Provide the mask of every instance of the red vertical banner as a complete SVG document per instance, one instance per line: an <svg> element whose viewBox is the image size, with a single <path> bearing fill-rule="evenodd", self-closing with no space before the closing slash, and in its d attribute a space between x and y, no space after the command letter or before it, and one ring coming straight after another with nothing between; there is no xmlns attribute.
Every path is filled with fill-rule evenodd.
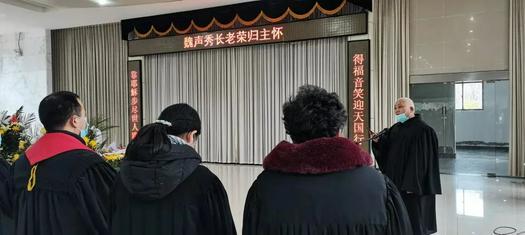
<svg viewBox="0 0 525 235"><path fill-rule="evenodd" d="M362 41L355 41L349 42L348 47L349 70L348 75L349 77L348 82L349 90L348 94L349 100L348 107L350 115L349 116L349 137L355 142L360 144L366 151L370 151L369 142L367 140L370 136L369 132L370 128L370 57L370 45L369 40L364 40Z"/></svg>
<svg viewBox="0 0 525 235"><path fill-rule="evenodd" d="M135 60L133 61L128 61L129 98L129 126L130 140L134 139L138 133L139 130L142 126L142 93L141 89L142 81L141 60Z"/></svg>

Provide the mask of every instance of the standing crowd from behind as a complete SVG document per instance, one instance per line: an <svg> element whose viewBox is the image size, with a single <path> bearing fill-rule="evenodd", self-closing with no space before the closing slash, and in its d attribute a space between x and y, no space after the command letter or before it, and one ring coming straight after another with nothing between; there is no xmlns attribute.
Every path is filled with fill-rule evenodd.
<svg viewBox="0 0 525 235"><path fill-rule="evenodd" d="M39 117L47 132L12 165L0 159L0 235L237 235L227 193L219 178L204 165L195 145L201 135L205 135L198 112L188 104L178 103L165 108L154 122L143 127L129 144L118 172L105 162L101 156L89 149L83 139L88 129L86 109L80 97L72 92L61 91L50 94L41 101L38 112ZM399 99L395 107L397 124L373 137L373 149L381 171L373 168L373 158L357 144L343 136L343 130L348 120L348 115L338 95L312 85L305 85L283 105L283 120L286 131L292 141L279 143L264 159L262 172L253 183L247 194L241 232L246 235L362 235L423 235L436 233L435 195L441 193L438 165L436 133L415 112L413 102L407 98Z"/></svg>

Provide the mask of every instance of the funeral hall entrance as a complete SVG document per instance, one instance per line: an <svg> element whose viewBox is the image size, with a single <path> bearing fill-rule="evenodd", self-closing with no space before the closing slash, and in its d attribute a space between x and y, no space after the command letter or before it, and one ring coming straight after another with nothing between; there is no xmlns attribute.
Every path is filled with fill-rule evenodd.
<svg viewBox="0 0 525 235"><path fill-rule="evenodd" d="M503 176L509 175L508 168L509 134L509 90L508 73L505 71L487 72L435 75L411 76L410 94L415 103L416 110L429 125L433 127L438 135L441 173L450 174L470 174L474 175Z"/></svg>

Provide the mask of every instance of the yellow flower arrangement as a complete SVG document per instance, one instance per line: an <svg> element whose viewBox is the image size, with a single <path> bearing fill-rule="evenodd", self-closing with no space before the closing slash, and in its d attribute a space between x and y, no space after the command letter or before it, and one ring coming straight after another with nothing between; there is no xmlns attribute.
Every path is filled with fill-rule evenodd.
<svg viewBox="0 0 525 235"><path fill-rule="evenodd" d="M86 144L86 146L87 146L91 149L95 151L97 151L98 144L96 140L95 139L91 139L88 137L83 137L83 139Z"/></svg>
<svg viewBox="0 0 525 235"><path fill-rule="evenodd" d="M12 124L10 129L15 132L20 132L21 130L21 126L17 123L13 123L15 124Z"/></svg>
<svg viewBox="0 0 525 235"><path fill-rule="evenodd" d="M117 169L120 167L121 160L124 158L124 153L120 152L115 152L117 153L109 153L103 154L103 157L106 162L114 168Z"/></svg>
<svg viewBox="0 0 525 235"><path fill-rule="evenodd" d="M29 146L34 137L31 132L31 125L35 119L35 115L31 113L25 114L22 106L12 115L8 115L8 111L0 111L0 158L4 159L11 164L18 160L19 158Z"/></svg>
<svg viewBox="0 0 525 235"><path fill-rule="evenodd" d="M19 143L19 150L21 151L25 150L27 142L23 140L22 139Z"/></svg>
<svg viewBox="0 0 525 235"><path fill-rule="evenodd" d="M105 154L104 156L105 160L110 161L122 160L124 158L124 154L118 153L111 153L109 154Z"/></svg>
<svg viewBox="0 0 525 235"><path fill-rule="evenodd" d="M14 162L19 159L20 155L18 154L14 154L12 160L12 162Z"/></svg>
<svg viewBox="0 0 525 235"><path fill-rule="evenodd" d="M107 146L108 139L103 136L108 133L106 132L118 126L112 126L108 124L108 119L98 118L100 117L95 117L90 120L93 124L88 125L87 134L83 138L84 141L87 147L100 154L106 162L114 168L119 168L121 159L125 156L121 149L120 149L115 146Z"/></svg>
<svg viewBox="0 0 525 235"><path fill-rule="evenodd" d="M9 129L9 128L5 126L1 126L0 129L0 135L2 135L6 133Z"/></svg>
<svg viewBox="0 0 525 235"><path fill-rule="evenodd" d="M97 142L94 140L90 140L87 144L88 147L92 149L97 149Z"/></svg>

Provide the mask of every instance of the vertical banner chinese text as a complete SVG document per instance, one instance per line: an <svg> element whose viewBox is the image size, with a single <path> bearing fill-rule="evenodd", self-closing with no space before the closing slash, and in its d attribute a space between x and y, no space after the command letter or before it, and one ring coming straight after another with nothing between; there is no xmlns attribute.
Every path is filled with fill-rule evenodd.
<svg viewBox="0 0 525 235"><path fill-rule="evenodd" d="M365 141L370 136L369 132L370 128L370 101L369 66L370 62L369 53L369 40L363 41L355 41L349 42L349 52L348 56L349 60L349 77L348 81L349 87L349 109L350 113L349 122L349 129L350 137L355 143L360 143L364 150L369 151L369 143Z"/></svg>
<svg viewBox="0 0 525 235"><path fill-rule="evenodd" d="M142 99L141 84L142 80L141 67L141 61L136 60L134 61L128 61L128 67L129 89L129 102L130 107L129 112L129 122L130 140L135 138L138 132L142 125Z"/></svg>

